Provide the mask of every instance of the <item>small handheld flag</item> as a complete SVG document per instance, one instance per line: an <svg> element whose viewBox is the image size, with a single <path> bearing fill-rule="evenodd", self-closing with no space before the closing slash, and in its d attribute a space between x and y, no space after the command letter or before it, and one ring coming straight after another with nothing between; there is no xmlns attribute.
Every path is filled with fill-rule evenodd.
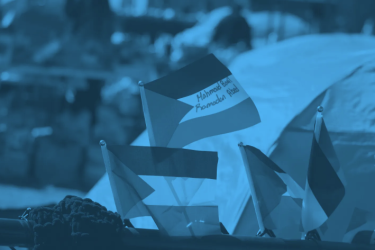
<svg viewBox="0 0 375 250"><path fill-rule="evenodd" d="M341 202L345 195L344 177L326 127L322 115L323 107L319 106L317 112L309 164L306 183L305 192L302 209L302 225L305 232L309 232L317 229L325 223Z"/></svg>
<svg viewBox="0 0 375 250"><path fill-rule="evenodd" d="M107 145L104 141L100 141L104 162L109 179L117 210L123 219L127 219L145 216L151 216L162 233L171 236L194 236L214 234L221 234L218 211L218 207L215 201L218 156L216 152L210 152L157 147L122 146Z"/></svg>
<svg viewBox="0 0 375 250"><path fill-rule="evenodd" d="M214 55L211 54L169 75L147 84L139 83L143 109L151 146L170 147L181 148L195 141L208 137L236 131L250 127L260 122L260 117L256 107L251 99L232 74Z"/></svg>
<svg viewBox="0 0 375 250"><path fill-rule="evenodd" d="M250 169L244 146L242 142L239 145L241 153L243 159L247 177L248 179L251 193L255 211L259 227L259 231L257 235L258 236L263 236L266 232L270 231L269 230L265 228L263 221L262 213L258 201L257 193L255 188L253 178Z"/></svg>
<svg viewBox="0 0 375 250"><path fill-rule="evenodd" d="M272 237L276 237L272 230L276 230L287 227L294 232L290 232L290 236L294 234L299 234L299 217L294 215L294 218L288 214L292 211L299 214L302 209L296 200L289 196L284 196L287 192L288 189L287 184L293 181L291 178L287 178L287 174L257 148L250 146L244 146L242 142L239 145L243 160L245 169L248 179L253 203L256 216L259 226L258 236L262 236L266 234ZM282 216L287 217L291 220L284 220L279 217Z"/></svg>

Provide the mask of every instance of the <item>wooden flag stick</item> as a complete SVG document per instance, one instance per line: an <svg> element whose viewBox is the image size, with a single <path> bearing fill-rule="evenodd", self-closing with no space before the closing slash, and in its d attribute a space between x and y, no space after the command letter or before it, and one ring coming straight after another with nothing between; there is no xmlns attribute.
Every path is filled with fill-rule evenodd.
<svg viewBox="0 0 375 250"><path fill-rule="evenodd" d="M140 88L140 91L143 109L145 120L146 125L149 137L150 146L154 147L157 146L156 143L151 121L150 116L147 100L145 93L144 83L141 81L139 81L138 84ZM176 200L181 207L181 203L172 184L168 178L165 178L165 179L169 186ZM189 218L185 210L183 213L187 222L189 222ZM189 227L189 230L192 236L194 236L194 233L191 227Z"/></svg>
<svg viewBox="0 0 375 250"><path fill-rule="evenodd" d="M121 216L123 216L121 212L121 204L120 199L117 188L116 187L115 182L113 179L112 169L111 166L110 157L108 151L106 142L103 140L102 139L99 143L99 144L101 148L103 159L107 174L110 181L110 184L113 196L117 210Z"/></svg>
<svg viewBox="0 0 375 250"><path fill-rule="evenodd" d="M314 131L314 135L312 136L315 136L317 142L319 143L320 138L321 126L323 121L323 117L322 113L324 109L322 106L318 106L317 111L316 117ZM306 233L305 238L305 240L321 240L318 230L317 228ZM307 186L308 184L306 180L306 186L305 190L307 190Z"/></svg>
<svg viewBox="0 0 375 250"><path fill-rule="evenodd" d="M143 110L146 126L148 132L149 138L150 146L157 146L156 143L154 134L150 117L150 115L147 100L146 96L145 91L144 83L141 81L139 81L138 84L140 88L140 92Z"/></svg>
<svg viewBox="0 0 375 250"><path fill-rule="evenodd" d="M247 158L245 150L244 145L241 141L238 145L239 146L247 176L250 188L252 198L255 211L259 227L259 231L257 235L258 236L262 236L266 234L267 234L271 237L275 237L274 233L270 230L266 229L264 225L263 220L261 213L255 188L252 176L250 169L250 165Z"/></svg>
<svg viewBox="0 0 375 250"><path fill-rule="evenodd" d="M174 187L170 178L166 177L164 177L170 189L171 190L174 197L180 207L182 207L183 206L180 200ZM189 217L185 209L183 210L183 214L187 223L187 225L191 222ZM188 226L188 229L192 237L195 237L195 234L192 228L193 227Z"/></svg>

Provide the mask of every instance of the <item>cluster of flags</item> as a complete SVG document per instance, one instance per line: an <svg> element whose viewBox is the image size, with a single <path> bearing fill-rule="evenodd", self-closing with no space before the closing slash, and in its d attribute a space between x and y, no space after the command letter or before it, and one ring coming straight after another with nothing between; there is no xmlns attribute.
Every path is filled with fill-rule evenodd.
<svg viewBox="0 0 375 250"><path fill-rule="evenodd" d="M101 144L104 162L109 178L117 210L123 219L128 219L145 216L151 216L161 233L171 236L198 236L223 233L223 227L220 222L216 188L218 156L217 152L188 150L182 147L198 140L208 137L232 132L254 126L260 122L260 116L254 103L229 70L212 55L208 55L200 60L156 81L140 85L143 108L151 147L107 145L103 140ZM306 183L303 188L298 184L283 170L257 148L242 143L238 144L242 157L251 193L254 210L259 227L259 236L280 237L277 231L286 228L295 237L319 237L324 234L327 221L345 197L346 182L338 161L322 116L322 107L318 107Z"/></svg>
<svg viewBox="0 0 375 250"><path fill-rule="evenodd" d="M209 152L170 148L158 147L124 146L111 146L103 143L102 148L105 163L116 205L117 211L123 219L127 219L145 216L151 216L159 229L164 233L171 236L191 236L215 234L221 233L218 214L218 207L215 202L216 196L216 186L218 157L216 152Z"/></svg>

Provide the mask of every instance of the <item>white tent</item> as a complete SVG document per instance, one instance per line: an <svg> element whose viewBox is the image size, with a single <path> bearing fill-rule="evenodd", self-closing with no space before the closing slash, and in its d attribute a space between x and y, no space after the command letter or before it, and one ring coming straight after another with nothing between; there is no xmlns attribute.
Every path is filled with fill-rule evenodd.
<svg viewBox="0 0 375 250"><path fill-rule="evenodd" d="M230 233L247 234L253 235L255 232L245 228L251 223L238 223L241 218L248 217L248 213L243 213L244 209L248 203L250 194L242 163L242 159L237 144L241 141L245 144L255 146L265 153L270 151L271 147L291 121L308 107L316 97L332 86L351 74L359 67L375 58L375 38L371 37L339 34L335 35L317 35L294 38L268 47L246 53L238 57L229 68L253 100L259 111L262 122L255 126L238 132L207 138L188 145L186 148L199 150L218 151L219 155L218 178L218 199L220 214L220 219ZM113 210L115 208L108 181L108 177L104 176L90 192L89 197ZM145 132L132 144L137 145L149 145L147 133ZM134 223L140 227L152 227L144 221Z"/></svg>
<svg viewBox="0 0 375 250"><path fill-rule="evenodd" d="M340 241L346 232L349 221L353 212L356 208L364 211L375 212L375 201L372 197L375 189L375 75L375 59L357 70L353 75L333 85L326 91L320 95L306 108L298 115L291 122L284 130L275 145L271 158L286 171L291 173L293 178L300 184L304 186L311 147L314 121L317 106L323 105L325 109L323 113L326 125L329 131L331 139L348 183L345 198L328 222L328 229L323 238ZM375 230L375 221L361 222L361 218L357 218L357 226L347 235L346 240L350 240L358 230Z"/></svg>

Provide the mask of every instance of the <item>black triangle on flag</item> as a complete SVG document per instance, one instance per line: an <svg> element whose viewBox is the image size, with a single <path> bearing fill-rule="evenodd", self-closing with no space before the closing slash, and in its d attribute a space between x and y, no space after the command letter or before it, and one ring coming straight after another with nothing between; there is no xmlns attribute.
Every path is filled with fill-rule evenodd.
<svg viewBox="0 0 375 250"><path fill-rule="evenodd" d="M124 219L124 224L123 222L124 226L132 228L134 228L133 224L131 223L130 219Z"/></svg>
<svg viewBox="0 0 375 250"><path fill-rule="evenodd" d="M220 222L220 227L222 234L229 234L229 233L223 224Z"/></svg>
<svg viewBox="0 0 375 250"><path fill-rule="evenodd" d="M156 145L151 146L167 146L170 140L183 117L194 107L187 104L179 101L159 94L149 90L145 88L145 92L147 103L152 129L153 135L155 139Z"/></svg>
<svg viewBox="0 0 375 250"><path fill-rule="evenodd" d="M322 208L328 217L332 214L342 200L345 195L345 188L344 186L330 162L327 158L320 145L314 135L312 145L311 154L307 177L307 180L312 192Z"/></svg>

